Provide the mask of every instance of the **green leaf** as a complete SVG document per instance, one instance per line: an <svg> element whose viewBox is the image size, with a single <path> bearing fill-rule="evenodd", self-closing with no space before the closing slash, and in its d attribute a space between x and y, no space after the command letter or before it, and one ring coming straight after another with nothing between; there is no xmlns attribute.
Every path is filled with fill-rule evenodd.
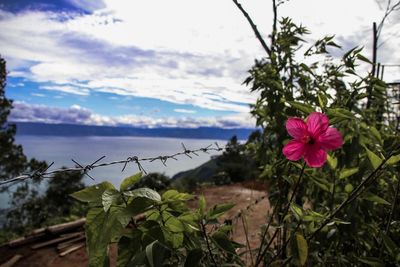
<svg viewBox="0 0 400 267"><path fill-rule="evenodd" d="M293 203L291 203L290 206L290 208L294 215L298 221L303 217L303 213L301 208L297 205Z"/></svg>
<svg viewBox="0 0 400 267"><path fill-rule="evenodd" d="M126 207L122 209L120 214L118 218L122 225L126 226L134 216L145 212L150 209L149 208L153 207L154 201L150 200L146 198L138 197L131 201Z"/></svg>
<svg viewBox="0 0 400 267"><path fill-rule="evenodd" d="M227 203L225 204L219 204L215 205L212 209L209 210L208 215L208 219L215 219L219 217L229 210L236 205L232 203Z"/></svg>
<svg viewBox="0 0 400 267"><path fill-rule="evenodd" d="M298 234L296 234L297 253L299 262L302 266L305 265L306 262L308 257L308 247L307 242L303 236L304 235Z"/></svg>
<svg viewBox="0 0 400 267"><path fill-rule="evenodd" d="M137 173L124 179L120 186L120 191L124 191L128 189L130 187L137 183L142 177L142 172L138 172L140 173Z"/></svg>
<svg viewBox="0 0 400 267"><path fill-rule="evenodd" d="M168 200L177 201L177 200L181 201L185 201L190 199L194 197L193 196L189 194L185 193L180 193L176 190L172 190L174 189L166 191L162 196L163 201L164 200Z"/></svg>
<svg viewBox="0 0 400 267"><path fill-rule="evenodd" d="M363 199L365 199L379 204L390 205L390 203L384 199L372 193L369 192L364 195L366 196L363 196Z"/></svg>
<svg viewBox="0 0 400 267"><path fill-rule="evenodd" d="M169 232L165 230L163 232L166 240L170 242L172 244L172 248L177 249L182 245L184 238L184 234L182 233L177 233Z"/></svg>
<svg viewBox="0 0 400 267"><path fill-rule="evenodd" d="M392 165L393 165L400 161L400 154L396 155L394 155L390 157L387 161L387 164Z"/></svg>
<svg viewBox="0 0 400 267"><path fill-rule="evenodd" d="M322 178L314 176L310 175L312 176L309 176L312 182L316 184L319 187L325 191L330 192L332 191L333 185L333 184L328 181L324 178Z"/></svg>
<svg viewBox="0 0 400 267"><path fill-rule="evenodd" d="M217 232L212 235L212 239L215 244L220 248L226 252L233 255L236 255L236 252L234 247L232 243L226 234L219 232Z"/></svg>
<svg viewBox="0 0 400 267"><path fill-rule="evenodd" d="M328 164L332 170L336 169L338 161L337 158L334 157L329 155L328 153L327 158Z"/></svg>
<svg viewBox="0 0 400 267"><path fill-rule="evenodd" d="M105 190L110 189L115 189L115 188L111 183L107 182L104 182L97 185L95 185L91 186L79 191L72 194L70 195L74 198L78 200L83 202L87 202L96 204L101 205L102 201L102 195Z"/></svg>
<svg viewBox="0 0 400 267"><path fill-rule="evenodd" d="M386 266L384 262L382 262L379 258L371 257L365 257L361 258L358 258L359 261L368 265L368 266L379 267L384 267Z"/></svg>
<svg viewBox="0 0 400 267"><path fill-rule="evenodd" d="M325 108L328 102L328 101L327 97L323 94L322 93L318 93L318 98L319 104L321 108Z"/></svg>
<svg viewBox="0 0 400 267"><path fill-rule="evenodd" d="M161 196L155 191L151 189L147 188L140 188L130 191L126 191L125 190L124 195L135 198L140 197L146 198L152 200L156 202L160 202L161 200Z"/></svg>
<svg viewBox="0 0 400 267"><path fill-rule="evenodd" d="M176 190L172 189L173 190L167 190L167 191L163 193L162 198L164 200L173 199L180 193Z"/></svg>
<svg viewBox="0 0 400 267"><path fill-rule="evenodd" d="M348 177L358 172L359 170L359 168L350 168L348 169L344 169L340 172L339 179L343 179Z"/></svg>
<svg viewBox="0 0 400 267"><path fill-rule="evenodd" d="M380 164L382 163L382 159L370 150L369 149L365 147L367 154L368 157L374 169L377 169Z"/></svg>
<svg viewBox="0 0 400 267"><path fill-rule="evenodd" d="M200 262L203 257L203 252L201 249L197 248L196 249L190 250L186 258L184 267L196 267L200 266Z"/></svg>
<svg viewBox="0 0 400 267"><path fill-rule="evenodd" d="M206 201L204 195L203 195L199 197L199 204L198 202L199 208L199 212L201 216L204 216L206 205Z"/></svg>
<svg viewBox="0 0 400 267"><path fill-rule="evenodd" d="M357 54L357 58L360 60L370 64L373 64L369 59L364 56L360 54Z"/></svg>
<svg viewBox="0 0 400 267"><path fill-rule="evenodd" d="M352 183L351 185L350 183L346 185L344 189L346 193L349 193L353 191L354 187L353 188Z"/></svg>
<svg viewBox="0 0 400 267"><path fill-rule="evenodd" d="M146 257L150 266L153 267L158 267L163 266L163 263L166 250L164 246L158 241L157 240L146 246L145 252L146 250Z"/></svg>
<svg viewBox="0 0 400 267"><path fill-rule="evenodd" d="M294 108L307 114L309 114L315 111L313 107L307 104L293 101L287 101L287 103L288 103Z"/></svg>
<svg viewBox="0 0 400 267"><path fill-rule="evenodd" d="M377 140L381 143L382 143L382 139L381 135L377 129L373 126L371 126L370 129L371 132L374 137L376 137Z"/></svg>
<svg viewBox="0 0 400 267"><path fill-rule="evenodd" d="M381 236L384 244L387 250L392 257L395 258L398 256L399 252L399 248L392 239L383 232L381 232Z"/></svg>
<svg viewBox="0 0 400 267"><path fill-rule="evenodd" d="M336 117L346 119L350 119L354 118L354 116L352 112L346 109L342 108L329 108L327 111L328 116L332 117Z"/></svg>
<svg viewBox="0 0 400 267"><path fill-rule="evenodd" d="M86 222L85 226L86 234L86 241L89 254L89 266L93 267L102 266L107 256L108 246L111 241L117 238L121 234L123 227L120 223L117 218L120 211L116 208L111 207L106 213L102 208L94 208L90 209L86 217Z"/></svg>
<svg viewBox="0 0 400 267"><path fill-rule="evenodd" d="M184 232L185 229L181 221L168 212L166 212L166 211L162 213L163 219L165 223L165 227L170 231L174 233L183 232Z"/></svg>
<svg viewBox="0 0 400 267"><path fill-rule="evenodd" d="M120 200L121 202L121 197L120 192L114 189L108 189L104 191L102 195L102 204L105 212L107 212L111 206L113 204L118 205Z"/></svg>
<svg viewBox="0 0 400 267"><path fill-rule="evenodd" d="M127 264L140 249L141 245L140 243L141 241L141 232L136 230L135 230L130 238L124 236L120 238L119 242L118 243L118 250L117 267L125 267Z"/></svg>

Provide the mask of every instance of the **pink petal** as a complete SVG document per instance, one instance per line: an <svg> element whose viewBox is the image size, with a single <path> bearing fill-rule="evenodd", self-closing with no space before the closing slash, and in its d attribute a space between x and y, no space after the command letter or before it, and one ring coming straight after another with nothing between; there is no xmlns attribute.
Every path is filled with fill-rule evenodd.
<svg viewBox="0 0 400 267"><path fill-rule="evenodd" d="M308 117L306 121L307 121L308 130L311 135L314 139L318 139L318 137L326 131L329 126L329 120L327 116L322 113L318 112L312 112Z"/></svg>
<svg viewBox="0 0 400 267"><path fill-rule="evenodd" d="M329 127L326 132L319 136L318 142L319 142L323 149L328 150L334 150L340 148L343 144L343 140L341 134L337 129L330 127Z"/></svg>
<svg viewBox="0 0 400 267"><path fill-rule="evenodd" d="M302 143L301 141L295 140L291 140L285 145L283 149L283 153L286 157L289 160L296 161L300 159L302 159L301 158L305 152L306 144Z"/></svg>
<svg viewBox="0 0 400 267"><path fill-rule="evenodd" d="M319 167L323 166L327 159L327 155L326 151L322 149L319 145L314 144L312 145L307 145L306 147L306 151L304 157L304 158L306 162L309 167L319 168Z"/></svg>
<svg viewBox="0 0 400 267"><path fill-rule="evenodd" d="M290 136L291 136L296 139L300 139L307 135L308 135L307 126L305 122L302 119L298 118L289 118L286 123L286 128Z"/></svg>

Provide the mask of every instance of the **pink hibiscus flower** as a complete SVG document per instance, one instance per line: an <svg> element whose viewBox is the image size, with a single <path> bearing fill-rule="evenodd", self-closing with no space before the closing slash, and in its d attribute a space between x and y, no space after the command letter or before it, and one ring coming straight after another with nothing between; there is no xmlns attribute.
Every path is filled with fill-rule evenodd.
<svg viewBox="0 0 400 267"><path fill-rule="evenodd" d="M297 161L303 157L306 163L310 167L315 167L317 168L323 166L327 159L327 152L325 151L338 149L342 146L343 142L342 136L338 130L329 126L329 120L327 116L322 113L314 112L307 117L306 122L299 118L289 118L286 123L286 127L288 132L294 139L288 142L283 149L283 153L286 157L288 159L292 161Z"/></svg>

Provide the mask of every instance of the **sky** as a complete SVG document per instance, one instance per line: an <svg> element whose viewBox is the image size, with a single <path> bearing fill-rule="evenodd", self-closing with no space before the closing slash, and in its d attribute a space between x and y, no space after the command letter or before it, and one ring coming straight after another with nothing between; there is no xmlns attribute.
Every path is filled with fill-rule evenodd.
<svg viewBox="0 0 400 267"><path fill-rule="evenodd" d="M249 114L250 104L255 103L258 95L242 84L255 60L263 58L265 54L246 20L231 0L95 0L0 0L0 55L6 59L9 73L7 83L6 96L14 100L14 107L10 119L17 121L146 127L188 127L211 126L227 128L244 127L255 127L255 120ZM278 17L289 16L297 23L307 27L312 32L304 39L310 43L326 35L335 35L337 43L343 47L343 51L335 52L336 57L356 46L364 46L364 55L371 58L372 34L372 23L382 20L386 1L365 0L289 0L278 8ZM382 32L377 61L386 64L400 64L400 53L396 53L400 44L400 11L389 16ZM242 0L242 4L251 16L267 41L272 26L271 0ZM400 80L400 67L385 68L385 80L390 82Z"/></svg>

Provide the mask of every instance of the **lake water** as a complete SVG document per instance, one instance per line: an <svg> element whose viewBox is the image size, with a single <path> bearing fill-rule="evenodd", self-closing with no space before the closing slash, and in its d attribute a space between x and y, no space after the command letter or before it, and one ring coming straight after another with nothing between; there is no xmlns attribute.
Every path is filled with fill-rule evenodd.
<svg viewBox="0 0 400 267"><path fill-rule="evenodd" d="M224 146L227 141L223 140L189 139L159 138L135 137L70 137L48 136L25 136L16 136L16 143L21 144L25 153L29 158L33 157L39 160L44 160L50 163L54 161L54 164L50 170L62 167L62 166L75 167L75 164L70 160L73 159L83 165L88 165L102 156L106 156L100 163L126 159L132 156L138 156L139 158L150 157L155 157L163 155L170 155L183 150L181 143L183 142L188 149L196 149L205 147L217 141L220 146ZM143 162L142 165L147 172L159 172L171 176L179 172L194 168L209 160L211 155L217 155L218 153L210 150L210 154L201 153L197 156L193 155L191 159L185 155L179 156L177 161L171 159L167 161L165 167L159 160L152 162ZM118 186L123 179L139 171L136 165L133 163L128 165L123 173L121 173L123 165L115 165L98 168L90 171L90 175L96 179L93 181L85 175L84 182L89 185L104 181L108 181ZM0 197L0 208L7 208L8 197L4 193Z"/></svg>

